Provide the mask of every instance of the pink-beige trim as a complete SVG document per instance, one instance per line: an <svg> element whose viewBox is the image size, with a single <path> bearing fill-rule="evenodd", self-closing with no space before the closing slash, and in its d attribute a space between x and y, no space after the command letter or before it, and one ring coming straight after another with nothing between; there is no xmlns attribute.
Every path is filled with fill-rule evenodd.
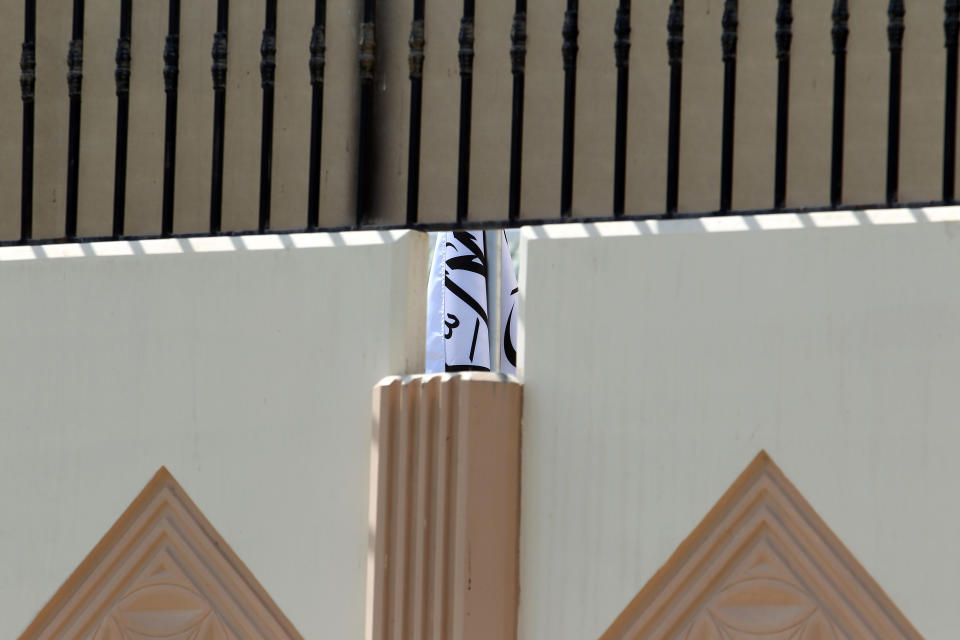
<svg viewBox="0 0 960 640"><path fill-rule="evenodd" d="M494 374L471 373L387 378L375 387L373 397L373 448L371 458L371 560L368 564L368 613L366 637L370 640L510 640L516 639L518 588L518 547L520 504L520 429L522 386L514 380Z"/></svg>
<svg viewBox="0 0 960 640"><path fill-rule="evenodd" d="M760 452L702 521L606 631L600 640L667 639L725 640L731 638L798 640L854 638L917 639L921 636L764 451Z"/></svg>
<svg viewBox="0 0 960 640"><path fill-rule="evenodd" d="M109 640L136 637L165 638L202 638L206 640L230 640L241 638L298 639L302 638L250 572L211 525L166 468L161 468L21 635L21 640L74 638Z"/></svg>

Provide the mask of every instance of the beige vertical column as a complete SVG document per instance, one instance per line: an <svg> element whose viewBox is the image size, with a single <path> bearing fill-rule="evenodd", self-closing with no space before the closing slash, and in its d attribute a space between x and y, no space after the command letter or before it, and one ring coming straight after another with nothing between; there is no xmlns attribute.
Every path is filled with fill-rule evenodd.
<svg viewBox="0 0 960 640"><path fill-rule="evenodd" d="M368 571L366 640L513 640L516 636L518 593L518 543L520 504L520 426L522 385L509 377L488 373L464 373L385 378L374 388L370 494L370 555Z"/></svg>

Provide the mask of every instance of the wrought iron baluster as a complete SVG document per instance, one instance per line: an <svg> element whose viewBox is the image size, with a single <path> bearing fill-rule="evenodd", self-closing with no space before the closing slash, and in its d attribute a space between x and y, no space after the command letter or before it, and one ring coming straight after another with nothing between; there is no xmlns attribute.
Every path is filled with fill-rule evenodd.
<svg viewBox="0 0 960 640"><path fill-rule="evenodd" d="M722 130L721 171L720 213L730 212L732 199L734 130L735 121L736 54L738 35L738 0L726 0L722 17L722 34L721 39L724 67L724 80Z"/></svg>
<svg viewBox="0 0 960 640"><path fill-rule="evenodd" d="M309 63L310 81L312 89L310 141L309 176L307 224L308 229L316 229L319 224L319 205L322 135L323 94L325 63L325 50L326 0L315 0L315 15L309 49L310 54Z"/></svg>
<svg viewBox="0 0 960 640"><path fill-rule="evenodd" d="M261 70L262 104L261 154L258 231L262 233L267 230L270 226L272 177L272 158L274 115L274 91L276 60L276 48L277 0L266 0L265 15L265 26L262 37L260 72Z"/></svg>
<svg viewBox="0 0 960 640"><path fill-rule="evenodd" d="M526 28L526 18L527 4L526 0L516 0L512 26L510 54L511 60L511 72L513 77L510 167L508 217L511 222L519 219L522 176L523 128L525 87L525 68L527 33Z"/></svg>
<svg viewBox="0 0 960 640"><path fill-rule="evenodd" d="M65 237L69 240L76 238L78 191L81 108L83 40L84 20L84 0L74 0L73 9L72 38L69 45L67 60L68 71L67 75L69 106L68 157L67 178L65 230Z"/></svg>
<svg viewBox="0 0 960 640"><path fill-rule="evenodd" d="M217 30L214 35L212 54L213 63L211 69L214 93L214 119L210 222L210 233L220 233L222 224L222 203L225 113L227 63L227 53L229 0L218 0L217 11Z"/></svg>
<svg viewBox="0 0 960 640"><path fill-rule="evenodd" d="M620 0L614 25L615 39L614 49L617 72L617 84L615 130L614 185L613 212L615 217L623 216L625 205L625 184L627 136L627 122L629 83L629 69L630 35L631 31L630 20L631 0Z"/></svg>
<svg viewBox="0 0 960 640"><path fill-rule="evenodd" d="M457 205L457 222L462 224L468 217L469 192L471 135L472 113L472 86L474 51L474 0L464 0L464 8L460 26L458 55L461 80L458 172Z"/></svg>
<svg viewBox="0 0 960 640"><path fill-rule="evenodd" d="M175 182L177 113L179 62L180 0L169 0L168 21L168 32L163 53L164 66L163 73L166 103L165 108L162 212L161 233L164 237L173 233L173 213Z"/></svg>
<svg viewBox="0 0 960 640"><path fill-rule="evenodd" d="M425 56L425 39L424 0L414 0L413 15L409 40L409 77L411 84L409 135L408 150L408 173L406 219L408 226L416 223L418 215L422 104L423 69Z"/></svg>
<svg viewBox="0 0 960 640"><path fill-rule="evenodd" d="M561 187L561 217L569 217L572 212L572 203L573 181L576 90L576 63L578 51L578 0L568 0L563 22L562 35L563 44L561 49L564 73L564 92Z"/></svg>
<svg viewBox="0 0 960 640"><path fill-rule="evenodd" d="M831 183L830 188L831 206L837 207L842 199L845 98L846 55L846 46L849 33L848 23L849 13L847 0L835 0L832 12L833 27L831 32L833 44L834 67L833 108L831 171Z"/></svg>
<svg viewBox="0 0 960 640"><path fill-rule="evenodd" d="M894 204L898 199L900 126L901 96L901 71L905 9L903 0L890 0L888 11L888 46L890 54L888 122L887 169L886 199L888 204Z"/></svg>
<svg viewBox="0 0 960 640"><path fill-rule="evenodd" d="M34 150L35 110L36 58L36 0L25 0L24 40L22 46L20 65L21 69L20 82L23 107L22 169L21 180L21 241L26 241L32 238Z"/></svg>
<svg viewBox="0 0 960 640"><path fill-rule="evenodd" d="M943 159L942 196L944 202L950 202L954 201L956 154L957 114L958 39L958 32L960 32L960 0L945 0L944 10L945 14L944 23L946 56L945 103L944 146Z"/></svg>
<svg viewBox="0 0 960 640"><path fill-rule="evenodd" d="M360 32L359 52L360 106L360 129L358 139L358 175L356 225L359 229L364 223L372 201L373 169L373 114L376 53L375 26L375 0L364 0L363 17Z"/></svg>
<svg viewBox="0 0 960 640"><path fill-rule="evenodd" d="M675 216L678 206L680 116L681 103L683 30L683 17L684 5L683 0L672 0L669 10L667 27L668 33L667 43L670 71L669 117L668 130L667 178L666 201L666 216L671 217Z"/></svg>
<svg viewBox="0 0 960 640"><path fill-rule="evenodd" d="M113 212L113 237L120 237L124 231L128 131L129 97L131 66L131 20L132 0L121 0L120 33L117 46L115 79L118 110L117 115Z"/></svg>
<svg viewBox="0 0 960 640"><path fill-rule="evenodd" d="M777 29L775 37L777 50L778 70L775 164L774 209L781 209L785 206L786 190L789 99L790 57L790 51L792 40L792 0L780 0L776 18Z"/></svg>

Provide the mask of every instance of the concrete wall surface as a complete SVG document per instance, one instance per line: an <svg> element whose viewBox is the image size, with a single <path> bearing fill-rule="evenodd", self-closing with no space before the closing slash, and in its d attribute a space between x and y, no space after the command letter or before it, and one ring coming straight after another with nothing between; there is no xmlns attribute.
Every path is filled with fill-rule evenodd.
<svg viewBox="0 0 960 640"><path fill-rule="evenodd" d="M175 240L0 248L0 601L0 637L15 638L98 541L161 465L166 465L304 637L359 638L363 635L370 437L370 389L384 375L422 370L423 308L427 248L425 234L397 231Z"/></svg>
<svg viewBox="0 0 960 640"><path fill-rule="evenodd" d="M955 601L960 589L960 468L955 461L960 442L960 208L931 208L636 223L632 222L528 228L522 236L520 367L524 383L520 639L582 639L598 637L704 516L760 449L766 449L792 482L921 633L929 639L956 638L960 617Z"/></svg>

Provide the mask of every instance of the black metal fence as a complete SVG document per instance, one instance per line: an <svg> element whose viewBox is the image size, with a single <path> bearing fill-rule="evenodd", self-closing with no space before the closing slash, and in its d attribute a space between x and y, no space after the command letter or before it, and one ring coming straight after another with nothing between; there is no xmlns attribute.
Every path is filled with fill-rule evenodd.
<svg viewBox="0 0 960 640"><path fill-rule="evenodd" d="M463 0L459 33L457 54L460 82L456 201L456 218L449 223L418 224L424 65L431 55L446 55L449 47L432 52L425 44L425 0L414 0L409 37L409 78L410 88L405 220L399 225L411 227L506 226L533 222L521 216L527 33L527 0L516 0L512 24L504 25L510 65L502 71L512 75L512 120L510 124L509 185L503 205L507 215L503 220L475 222L470 217L471 144L481 143L472 127L475 0ZM84 0L72 0L72 36L67 46L66 84L69 113L64 231L60 238L34 237L34 190L35 83L56 81L36 74L37 0L25 0L20 82L23 129L19 243L77 239L79 173L83 90ZM669 108L666 153L666 197L662 213L643 218L731 214L734 165L738 28L738 0L724 0L716 25L717 53L723 61L722 135L717 209L699 214L679 213L681 111L684 53L684 0L669 0L668 19L663 31L669 66ZM374 188L372 156L378 143L375 132L377 46L376 0L363 0L356 60L360 95L358 105L356 207L354 228L370 227L369 208ZM320 182L326 48L326 0L312 0L315 10L309 45L303 49L303 91L313 93L309 121L293 124L309 134L308 195L302 230L320 230ZM180 22L180 0L170 0L166 43L154 67L141 64L136 73L162 73L165 98L161 219L156 221L156 236L173 235L176 183ZM625 208L628 156L628 104L631 56L631 0L621 0L610 20L610 65L616 67L616 101L609 108L614 135L612 210L606 218L633 218ZM563 68L562 147L558 186L560 207L555 217L535 221L571 221L574 180L579 6L578 0L567 0L563 16L557 16L557 64ZM778 0L775 23L770 24L770 59L777 69L773 199L767 212L784 210L789 188L787 170L793 0ZM831 209L852 205L843 199L844 139L847 51L852 16L846 0L835 0L832 9L832 114L824 108L824 118L830 120L831 138L829 201L816 208ZM230 0L217 0L216 30L211 39L211 88L214 98L209 214L209 234L222 233L227 57ZM131 0L119 0L115 77L117 107L113 201L112 238L125 237L129 97L131 76ZM264 0L263 40L259 43L262 108L258 225L250 233L270 231L278 1ZM885 206L899 204L900 131L903 38L908 25L904 0L890 0L887 7L889 72ZM960 29L960 0L944 1L945 68L942 161L942 190L922 204L955 202L958 33ZM230 42L232 47L257 46L251 42Z"/></svg>

